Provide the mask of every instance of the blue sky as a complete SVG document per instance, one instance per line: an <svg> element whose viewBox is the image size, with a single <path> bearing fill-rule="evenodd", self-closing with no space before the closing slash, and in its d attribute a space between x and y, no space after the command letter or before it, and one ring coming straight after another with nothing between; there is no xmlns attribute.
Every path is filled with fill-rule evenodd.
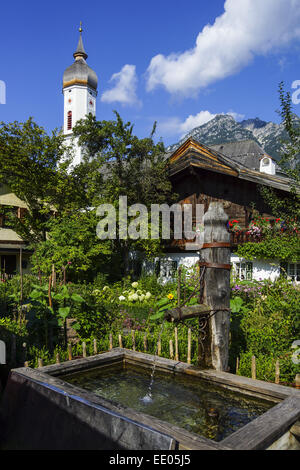
<svg viewBox="0 0 300 470"><path fill-rule="evenodd" d="M141 137L149 134L154 121L158 121L157 137L162 137L166 144L174 143L187 131L219 113L231 113L239 119L259 116L263 120L280 122L276 111L279 107L278 84L282 79L290 91L293 81L300 79L300 0L215 0L211 3L204 0L153 0L149 2L133 0L108 2L88 1L57 2L28 1L2 2L1 9L1 58L0 79L6 83L6 104L0 104L0 121L23 121L31 116L48 131L62 126L63 116L62 77L64 69L73 62L73 53L77 45L79 20L83 22L83 42L89 56L87 62L96 71L99 81L97 104L97 119L109 119L113 117L112 110L116 109L124 119L134 123L136 133Z"/></svg>

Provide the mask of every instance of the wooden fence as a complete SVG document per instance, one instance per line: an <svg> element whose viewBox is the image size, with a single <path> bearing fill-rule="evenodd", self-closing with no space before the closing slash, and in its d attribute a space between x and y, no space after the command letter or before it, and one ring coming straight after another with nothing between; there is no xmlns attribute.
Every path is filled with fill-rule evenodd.
<svg viewBox="0 0 300 470"><path fill-rule="evenodd" d="M135 330L131 330L130 335L121 335L123 334L113 335L111 332L105 340L108 345L108 351L115 347L123 348L125 340L130 337L132 345L130 349L141 352L149 353L148 340L148 334L143 334L142 349L137 349L136 334ZM63 359L57 352L51 362L60 363L66 359L71 360L83 357L88 357L88 350L86 342L81 342L80 344L82 351L78 356L78 345L68 343ZM168 340L168 355L170 359L177 361L181 360L179 351L184 349L180 347L178 336L178 328L174 327L172 338ZM190 328L187 331L187 341L185 341L186 353L186 363L191 364L192 358L192 332ZM10 362L13 366L17 363L16 356L17 358L16 336L12 333L10 353ZM18 365L29 367L29 362L27 359L27 344L23 342L22 348L19 354L25 361ZM99 351L98 341L94 338L89 348L93 356L107 351ZM251 357L251 378L256 380L257 376L257 366L255 356ZM280 362L277 358L275 365L275 383L280 384ZM159 357L162 353L162 345L160 337L156 344L156 352ZM238 356L236 362L235 373L239 375L240 367L240 360ZM40 356L37 360L37 366L42 367L46 365ZM300 388L299 377L296 376L295 381L297 388Z"/></svg>

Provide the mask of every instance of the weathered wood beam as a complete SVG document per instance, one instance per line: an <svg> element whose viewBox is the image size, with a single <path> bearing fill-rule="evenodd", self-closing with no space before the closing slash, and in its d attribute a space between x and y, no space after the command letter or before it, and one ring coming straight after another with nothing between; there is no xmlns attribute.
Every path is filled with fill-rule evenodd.
<svg viewBox="0 0 300 470"><path fill-rule="evenodd" d="M177 307L173 309L171 309L165 312L165 319L169 321L174 320L172 321L177 321L198 317L205 315L209 315L209 314L211 310L210 306L209 306L205 304L194 304L196 305L189 306Z"/></svg>

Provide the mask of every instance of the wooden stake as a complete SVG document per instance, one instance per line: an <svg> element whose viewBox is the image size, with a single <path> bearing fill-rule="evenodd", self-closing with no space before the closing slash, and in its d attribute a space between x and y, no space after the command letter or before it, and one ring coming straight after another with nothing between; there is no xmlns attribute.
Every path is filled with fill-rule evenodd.
<svg viewBox="0 0 300 470"><path fill-rule="evenodd" d="M122 348L123 348L122 339L122 337L120 333L119 336L119 347Z"/></svg>
<svg viewBox="0 0 300 470"><path fill-rule="evenodd" d="M191 364L191 328L189 328L188 331L188 346L187 359L187 363L190 364Z"/></svg>
<svg viewBox="0 0 300 470"><path fill-rule="evenodd" d="M237 357L236 360L236 374L238 374L239 370L239 357Z"/></svg>
<svg viewBox="0 0 300 470"><path fill-rule="evenodd" d="M178 269L178 275L177 292L177 303L178 307L180 307L181 301L181 273L182 271L180 266Z"/></svg>
<svg viewBox="0 0 300 470"><path fill-rule="evenodd" d="M29 367L29 363L27 360L24 364L24 367Z"/></svg>
<svg viewBox="0 0 300 470"><path fill-rule="evenodd" d="M113 349L113 337L112 333L110 333L109 338L109 348L110 350Z"/></svg>
<svg viewBox="0 0 300 470"><path fill-rule="evenodd" d="M275 369L275 383L278 384L280 383L280 364L278 359L276 360Z"/></svg>
<svg viewBox="0 0 300 470"><path fill-rule="evenodd" d="M52 302L51 291L52 279L52 275L50 275L49 278L48 289L48 293L49 307L52 308Z"/></svg>
<svg viewBox="0 0 300 470"><path fill-rule="evenodd" d="M82 349L83 357L85 358L87 357L86 344L85 342L82 342Z"/></svg>
<svg viewBox="0 0 300 470"><path fill-rule="evenodd" d="M174 357L173 342L171 339L169 342L170 358L171 359L175 358Z"/></svg>
<svg viewBox="0 0 300 470"><path fill-rule="evenodd" d="M256 360L255 356L252 356L251 367L251 373L252 379L256 380Z"/></svg>
<svg viewBox="0 0 300 470"><path fill-rule="evenodd" d="M143 342L144 344L144 352L148 351L147 350L147 335L145 335L144 338Z"/></svg>
<svg viewBox="0 0 300 470"><path fill-rule="evenodd" d="M22 259L22 246L20 246L20 254L19 258L20 270L20 305L22 305L23 299L23 276Z"/></svg>
<svg viewBox="0 0 300 470"><path fill-rule="evenodd" d="M39 369L41 367L43 367L43 360L40 358L38 358L38 365Z"/></svg>
<svg viewBox="0 0 300 470"><path fill-rule="evenodd" d="M175 360L177 361L179 360L178 345L178 329L179 328L175 327Z"/></svg>
<svg viewBox="0 0 300 470"><path fill-rule="evenodd" d="M22 353L23 362L25 363L27 358L27 346L25 342L22 345L23 350Z"/></svg>
<svg viewBox="0 0 300 470"><path fill-rule="evenodd" d="M135 330L133 330L131 331L132 339L132 346L133 344L132 348L134 352L136 350L135 335Z"/></svg>
<svg viewBox="0 0 300 470"><path fill-rule="evenodd" d="M71 360L72 360L72 346L69 342L68 347L68 359Z"/></svg>
<svg viewBox="0 0 300 470"><path fill-rule="evenodd" d="M93 347L94 355L98 354L97 353L97 341L95 338L93 341Z"/></svg>
<svg viewBox="0 0 300 470"><path fill-rule="evenodd" d="M59 364L60 364L60 356L58 352L56 355L56 363Z"/></svg>
<svg viewBox="0 0 300 470"><path fill-rule="evenodd" d="M52 287L55 291L56 287L56 277L55 266L56 265L52 264Z"/></svg>
<svg viewBox="0 0 300 470"><path fill-rule="evenodd" d="M160 356L161 356L161 340L159 337L157 345L157 355Z"/></svg>

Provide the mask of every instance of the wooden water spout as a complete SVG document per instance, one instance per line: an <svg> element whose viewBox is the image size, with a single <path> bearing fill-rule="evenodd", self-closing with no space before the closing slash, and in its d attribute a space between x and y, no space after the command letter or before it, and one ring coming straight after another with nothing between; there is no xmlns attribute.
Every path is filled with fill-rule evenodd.
<svg viewBox="0 0 300 470"><path fill-rule="evenodd" d="M195 305L175 308L166 312L165 319L178 321L196 317L207 322L207 328L208 330L203 343L203 352L201 360L201 364L206 367L212 367L217 370L224 371L228 370L229 333L230 321L230 271L231 267L230 262L230 235L226 226L228 219L223 207L222 203L212 202L208 210L204 216L204 242L201 250L199 266L203 273L203 292L201 303Z"/></svg>

